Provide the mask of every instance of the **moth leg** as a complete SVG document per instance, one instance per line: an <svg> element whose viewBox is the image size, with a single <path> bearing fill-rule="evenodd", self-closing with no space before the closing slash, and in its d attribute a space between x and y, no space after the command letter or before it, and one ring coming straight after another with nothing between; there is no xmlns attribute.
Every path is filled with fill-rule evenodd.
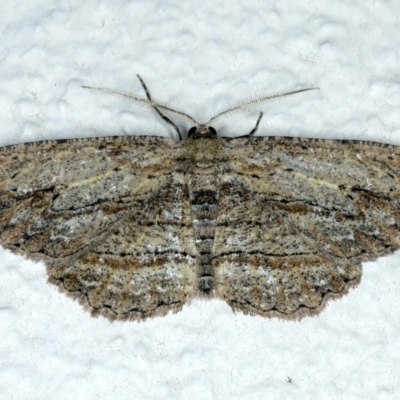
<svg viewBox="0 0 400 400"><path fill-rule="evenodd" d="M263 112L260 112L260 114L257 120L256 124L252 130L246 135L243 136L254 136L254 135L257 131L261 120L263 116Z"/></svg>
<svg viewBox="0 0 400 400"><path fill-rule="evenodd" d="M182 137L179 130L178 126L168 118L168 117L161 113L161 112L153 103L151 97L147 88L144 82L140 76L139 74L135 75L137 76L146 94L147 99L152 103L152 107L163 120L167 123L174 127L178 135L180 140L182 140Z"/></svg>
<svg viewBox="0 0 400 400"><path fill-rule="evenodd" d="M263 112L260 112L260 114L258 118L255 126L254 127L248 134L236 137L234 138L241 138L245 137L254 136L254 135L257 131L261 120L263 116Z"/></svg>

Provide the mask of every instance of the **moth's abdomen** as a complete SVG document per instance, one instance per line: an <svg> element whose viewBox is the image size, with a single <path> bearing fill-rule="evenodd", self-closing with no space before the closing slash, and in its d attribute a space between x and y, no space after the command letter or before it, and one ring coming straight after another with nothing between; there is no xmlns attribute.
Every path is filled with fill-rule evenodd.
<svg viewBox="0 0 400 400"><path fill-rule="evenodd" d="M212 252L214 242L216 222L218 208L219 192L216 178L214 174L195 175L190 179L189 184L191 208L195 241L200 257L199 261L198 280L198 286L200 293L209 294L212 292L214 285L214 272L212 266L213 253Z"/></svg>

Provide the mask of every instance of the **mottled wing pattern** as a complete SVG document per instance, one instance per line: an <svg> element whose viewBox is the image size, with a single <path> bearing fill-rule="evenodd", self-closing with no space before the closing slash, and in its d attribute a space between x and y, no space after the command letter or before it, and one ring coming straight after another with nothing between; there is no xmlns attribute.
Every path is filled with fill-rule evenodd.
<svg viewBox="0 0 400 400"><path fill-rule="evenodd" d="M364 142L315 140L311 139L258 137L224 141L231 169L221 175L219 210L214 247L215 289L217 296L225 300L232 308L255 314L295 318L318 313L329 298L341 296L346 293L349 287L358 283L361 276L361 262L392 252L400 247L400 149L394 146Z"/></svg>
<svg viewBox="0 0 400 400"><path fill-rule="evenodd" d="M107 138L39 142L6 147L0 150L0 241L3 246L36 260L43 260L48 267L49 280L79 300L95 314L101 314L111 319L140 319L179 310L191 297L197 284L197 254L192 232L188 192L184 174L177 167L175 146L173 140L157 137L111 137Z"/></svg>

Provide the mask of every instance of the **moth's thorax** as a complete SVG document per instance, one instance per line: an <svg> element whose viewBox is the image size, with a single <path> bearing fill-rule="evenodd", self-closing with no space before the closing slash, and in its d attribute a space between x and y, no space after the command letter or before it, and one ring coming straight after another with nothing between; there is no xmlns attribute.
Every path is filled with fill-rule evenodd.
<svg viewBox="0 0 400 400"><path fill-rule="evenodd" d="M224 158L225 152L223 143L221 139L217 137L208 135L203 137L194 136L185 140L183 143L183 150L187 159L190 161L191 167L196 168L209 168L218 165L221 158Z"/></svg>

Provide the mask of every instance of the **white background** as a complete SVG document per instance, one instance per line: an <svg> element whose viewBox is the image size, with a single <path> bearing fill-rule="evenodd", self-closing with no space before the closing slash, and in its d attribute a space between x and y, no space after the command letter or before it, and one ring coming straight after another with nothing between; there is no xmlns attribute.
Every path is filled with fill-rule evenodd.
<svg viewBox="0 0 400 400"><path fill-rule="evenodd" d="M120 98L80 89L82 84L112 88L142 95L135 73L141 73L155 99L169 102L202 122L230 104L250 95L317 86L322 90L285 98L262 107L265 115L258 134L370 140L400 144L400 38L398 1L359 1L299 0L172 1L37 1L5 1L0 4L0 145L47 139L118 135L174 135L174 131L148 110ZM385 399L400 399L400 260L398 254L365 264L362 283L345 297L329 304L319 316L291 322L235 314L221 301L194 301L179 313L143 322L110 322L103 318L94 319L77 304L46 283L45 265L28 262L1 249L0 260L0 397L6 399ZM247 134L257 118L257 111L221 120L216 126L223 135ZM188 128L186 121L178 121L182 129Z"/></svg>

